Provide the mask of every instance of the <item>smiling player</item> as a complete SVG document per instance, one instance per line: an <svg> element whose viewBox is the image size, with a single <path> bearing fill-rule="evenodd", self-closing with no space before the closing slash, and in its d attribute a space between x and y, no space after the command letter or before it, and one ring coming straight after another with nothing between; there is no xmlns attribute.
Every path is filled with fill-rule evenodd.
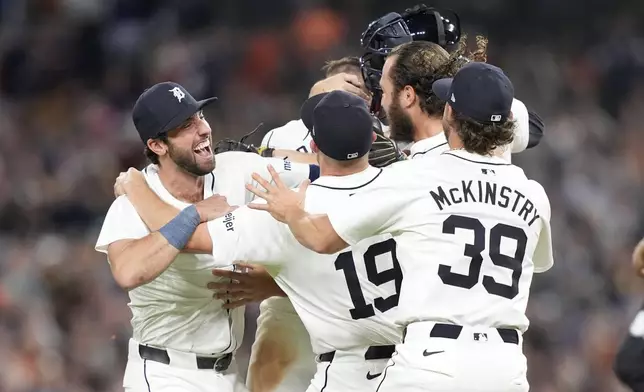
<svg viewBox="0 0 644 392"><path fill-rule="evenodd" d="M129 347L129 356L123 384L126 391L239 391L245 388L237 378L233 355L243 336L244 307L229 311L223 308L223 302L212 298L212 294L204 285L213 278L210 272L213 267L233 268L229 265L215 264L214 257L181 253L188 240L184 233L204 219L194 204L216 193L225 197L233 204L242 205L253 199L243 186L252 182L251 174L271 162L296 185L311 175L310 167L278 159L264 158L254 153L230 152L217 155L217 165L212 150L212 131L201 110L217 98L197 101L180 85L168 81L152 86L140 96L133 109L133 122L144 144L146 155L152 163L145 170L145 180L159 197L182 211L181 216L168 222L159 232L151 232L141 219L127 197L117 197L108 211L96 245L96 251L106 253L116 282L129 293L133 332Z"/></svg>

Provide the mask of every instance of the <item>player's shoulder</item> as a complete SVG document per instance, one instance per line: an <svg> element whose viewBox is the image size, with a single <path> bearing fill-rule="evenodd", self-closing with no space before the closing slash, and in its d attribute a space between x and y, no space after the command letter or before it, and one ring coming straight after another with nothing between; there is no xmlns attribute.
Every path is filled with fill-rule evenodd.
<svg viewBox="0 0 644 392"><path fill-rule="evenodd" d="M319 211L319 208L340 202L345 198L357 193L368 190L376 184L384 169L369 166L366 170L346 176L322 176L315 180L307 189L306 195L307 205Z"/></svg>
<svg viewBox="0 0 644 392"><path fill-rule="evenodd" d="M308 130L301 119L296 120L292 120L281 126L275 128L267 132L262 141L262 146L274 148L281 148L284 143L289 143L294 139L301 141L305 139L308 133Z"/></svg>
<svg viewBox="0 0 644 392"><path fill-rule="evenodd" d="M545 189L538 181L530 179L526 180L526 188L530 199L536 204L540 211L543 216L549 219L551 212L551 208L549 198Z"/></svg>
<svg viewBox="0 0 644 392"><path fill-rule="evenodd" d="M445 164L443 162L445 159L439 156L429 156L424 159L409 159L392 164L387 167L384 173L384 180L391 182L407 182L424 177L431 177L443 175L447 172Z"/></svg>
<svg viewBox="0 0 644 392"><path fill-rule="evenodd" d="M225 168L230 171L230 167L239 167L239 165L256 163L264 158L257 154L252 152L236 151L228 151L217 154L215 157L216 163L215 170Z"/></svg>

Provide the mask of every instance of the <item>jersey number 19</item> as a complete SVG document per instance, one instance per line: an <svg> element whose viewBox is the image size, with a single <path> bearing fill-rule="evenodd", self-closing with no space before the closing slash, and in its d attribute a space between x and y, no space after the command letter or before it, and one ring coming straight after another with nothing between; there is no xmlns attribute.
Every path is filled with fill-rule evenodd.
<svg viewBox="0 0 644 392"><path fill-rule="evenodd" d="M349 311L353 320L371 317L375 315L374 305L380 312L385 312L398 305L400 292L403 276L401 268L396 256L396 243L393 238L389 240L374 244L368 248L363 257L369 281L378 286L388 282L394 281L395 285L395 293L386 298L375 298L373 304L367 304L363 293L357 273L353 257L350 251L339 254L335 262L336 270L343 270L345 278L354 307ZM390 253L393 264L392 268L379 272L376 265L376 256Z"/></svg>

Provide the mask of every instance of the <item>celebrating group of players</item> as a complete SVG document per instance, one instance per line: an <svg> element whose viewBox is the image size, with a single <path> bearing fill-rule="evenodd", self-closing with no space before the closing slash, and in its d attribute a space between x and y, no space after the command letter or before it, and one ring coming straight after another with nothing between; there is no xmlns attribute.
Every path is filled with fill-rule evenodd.
<svg viewBox="0 0 644 392"><path fill-rule="evenodd" d="M133 119L151 163L142 172L132 169L120 175L115 184L116 199L108 212L95 248L106 253L116 282L129 291L133 332L123 386L128 391L395 391L528 391L526 360L521 346L528 323L525 313L533 272L544 272L552 266L549 202L543 188L510 163L510 154L537 145L544 129L541 120L514 97L513 85L501 69L485 63L486 40L477 38L477 50L466 55L457 15L419 5L401 14L390 13L372 22L362 36L363 56L330 62L325 68L326 78L315 84L301 110L301 119L268 132L259 149L240 143L227 143L236 150L216 154L202 109L216 100L196 101L182 86L168 81L147 89L134 104ZM241 343L245 302L262 300L246 386L237 375L234 353Z"/></svg>

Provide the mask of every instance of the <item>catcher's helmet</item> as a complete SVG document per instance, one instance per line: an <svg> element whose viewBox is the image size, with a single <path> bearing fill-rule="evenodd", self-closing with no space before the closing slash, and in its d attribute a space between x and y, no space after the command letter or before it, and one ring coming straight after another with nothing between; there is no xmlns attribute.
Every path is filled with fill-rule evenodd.
<svg viewBox="0 0 644 392"><path fill-rule="evenodd" d="M367 88L373 95L371 110L374 114L379 114L381 93L379 83L386 57L393 48L404 43L414 41L428 41L433 42L446 49L459 42L461 35L460 19L456 13L450 10L440 10L420 4L405 11L402 15L394 12L389 13L378 19L372 21L362 35L361 43L364 53L360 59L360 66L363 79Z"/></svg>
<svg viewBox="0 0 644 392"><path fill-rule="evenodd" d="M364 51L363 55L360 59L360 66L365 85L369 91L373 93L371 112L375 113L379 113L381 93L379 83L386 56L396 46L412 41L412 36L406 24L400 14L392 12L371 22L367 28L363 33L361 39L361 45Z"/></svg>
<svg viewBox="0 0 644 392"><path fill-rule="evenodd" d="M409 9L406 9L401 16L407 25L414 41L426 41L433 42L446 49L450 46L454 45L459 42L461 35L460 19L456 13L450 10L441 10L421 4Z"/></svg>

